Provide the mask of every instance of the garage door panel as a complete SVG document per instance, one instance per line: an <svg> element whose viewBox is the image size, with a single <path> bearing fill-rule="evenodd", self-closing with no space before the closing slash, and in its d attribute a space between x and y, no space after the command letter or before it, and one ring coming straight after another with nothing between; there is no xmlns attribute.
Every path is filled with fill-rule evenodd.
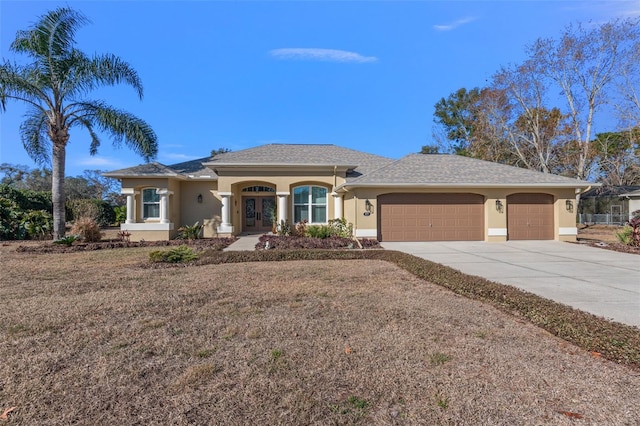
<svg viewBox="0 0 640 426"><path fill-rule="evenodd" d="M444 241L467 240L484 240L484 197L478 194L387 194L377 198L380 209L380 237L382 241Z"/></svg>
<svg viewBox="0 0 640 426"><path fill-rule="evenodd" d="M513 194L507 198L507 208L508 236L509 240L549 240L554 239L553 196L549 194L530 193L532 194Z"/></svg>

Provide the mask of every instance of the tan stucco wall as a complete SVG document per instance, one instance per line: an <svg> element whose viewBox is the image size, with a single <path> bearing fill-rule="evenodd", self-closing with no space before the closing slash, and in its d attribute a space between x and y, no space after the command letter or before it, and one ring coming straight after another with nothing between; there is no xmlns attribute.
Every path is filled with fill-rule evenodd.
<svg viewBox="0 0 640 426"><path fill-rule="evenodd" d="M568 230L576 228L575 209L575 189L553 188L538 189L532 188L417 188L413 189L405 188L354 188L344 195L344 214L347 221L353 223L355 231L365 236L377 228L379 211L376 198L380 195L390 193L469 193L480 194L485 197L484 210L485 218L485 241L507 241L507 235L490 235L490 233L499 234L507 232L507 196L517 193L542 193L554 195L554 239L562 241L576 241L576 235L567 235ZM364 217L365 203L367 199L373 204L373 214ZM574 206L574 213L566 210L566 200L571 200ZM498 211L496 207L496 199L502 203L502 211Z"/></svg>
<svg viewBox="0 0 640 426"><path fill-rule="evenodd" d="M123 189L133 189L139 191L148 187L166 188L173 192L169 199L169 219L174 225L174 231L151 231L141 238L149 240L156 237L163 239L176 236L178 227L185 225L192 225L197 221L204 225L204 237L217 237L217 229L221 222L221 193L233 193L230 202L230 216L234 234L242 233L242 195L256 195L241 192L244 187L258 185L274 187L277 193L261 194L274 196L278 193L288 193L286 215L291 223L293 214L293 188L302 185L317 185L327 187L328 193L327 219L334 219L334 197L330 194L336 187L344 182L344 178L327 172L317 172L292 176L278 170L272 175L244 171L241 173L227 173L217 181L179 181L175 179L123 179L122 184ZM530 188L352 188L343 194L343 214L347 221L353 224L357 235L376 238L379 214L377 199L379 195L395 192L408 193L471 193L484 195L485 241L505 241L507 229L507 196L517 193L544 193L554 195L554 217L555 239L563 241L575 241L575 192L573 188L562 189L552 188L538 189ZM136 222L141 222L141 202L140 195L136 195ZM566 200L572 200L574 212L566 211ZM372 204L371 215L365 215L367 199ZM496 210L496 199L502 203L502 211ZM203 202L198 204L197 197L202 194Z"/></svg>

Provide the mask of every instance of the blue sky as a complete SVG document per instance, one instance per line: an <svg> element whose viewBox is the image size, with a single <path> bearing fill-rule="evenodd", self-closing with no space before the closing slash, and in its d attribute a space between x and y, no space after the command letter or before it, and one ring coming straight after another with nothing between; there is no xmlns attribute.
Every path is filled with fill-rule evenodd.
<svg viewBox="0 0 640 426"><path fill-rule="evenodd" d="M26 28L48 10L67 5L81 11L92 21L77 34L78 47L87 53L114 53L130 63L141 76L146 94L141 102L129 86L106 87L89 95L135 114L151 124L159 139L158 162L169 164L202 157L221 147L238 150L268 143L330 143L394 158L418 151L432 142L434 104L459 88L482 87L499 68L523 60L525 46L539 37L556 37L569 22L603 22L614 18L640 15L640 0L532 1L240 1L0 1L0 55L7 60L24 60L7 50L17 30ZM110 170L141 164L143 160L125 147L114 149L105 135L97 156L89 156L89 137L84 129L73 129L67 152L67 175L76 176L86 169ZM23 150L18 130L25 107L12 101L0 116L0 163L22 164L36 167Z"/></svg>

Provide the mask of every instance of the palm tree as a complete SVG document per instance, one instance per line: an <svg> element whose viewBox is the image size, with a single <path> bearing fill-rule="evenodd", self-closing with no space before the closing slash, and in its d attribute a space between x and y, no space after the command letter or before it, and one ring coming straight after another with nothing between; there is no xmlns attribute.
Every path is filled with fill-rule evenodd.
<svg viewBox="0 0 640 426"><path fill-rule="evenodd" d="M7 100L16 100L27 104L29 108L20 129L23 146L31 158L41 164L52 163L52 194L54 225L53 239L59 239L65 235L65 199L64 186L66 150L72 127L85 127L91 136L90 155L96 155L100 142L96 129L112 136L115 147L123 143L148 161L157 155L157 138L151 127L144 121L124 111L119 110L99 100L88 100L83 97L97 87L126 83L135 89L141 100L143 95L142 84L136 71L127 63L116 56L108 54L89 57L74 47L76 43L74 37L77 30L89 21L84 15L70 8L58 8L41 17L30 29L18 31L9 49L13 52L28 55L33 61L27 65L20 65L4 60L0 67L0 107L5 110Z"/></svg>

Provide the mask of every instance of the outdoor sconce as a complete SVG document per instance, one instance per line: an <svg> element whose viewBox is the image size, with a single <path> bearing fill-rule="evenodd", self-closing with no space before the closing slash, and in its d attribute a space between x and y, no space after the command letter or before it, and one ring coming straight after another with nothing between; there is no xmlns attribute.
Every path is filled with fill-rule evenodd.
<svg viewBox="0 0 640 426"><path fill-rule="evenodd" d="M367 216L371 215L372 214L374 209L373 204L368 200L370 199L366 199L365 202L365 210L364 215Z"/></svg>
<svg viewBox="0 0 640 426"><path fill-rule="evenodd" d="M203 202L203 198L202 194L199 194L197 197L197 202L201 204Z"/></svg>
<svg viewBox="0 0 640 426"><path fill-rule="evenodd" d="M500 213L502 213L504 209L504 208L503 204L501 200L497 199L495 205L496 203L496 210Z"/></svg>
<svg viewBox="0 0 640 426"><path fill-rule="evenodd" d="M571 200L566 200L566 209L568 212L573 213L573 209L574 209L573 205L573 201Z"/></svg>

